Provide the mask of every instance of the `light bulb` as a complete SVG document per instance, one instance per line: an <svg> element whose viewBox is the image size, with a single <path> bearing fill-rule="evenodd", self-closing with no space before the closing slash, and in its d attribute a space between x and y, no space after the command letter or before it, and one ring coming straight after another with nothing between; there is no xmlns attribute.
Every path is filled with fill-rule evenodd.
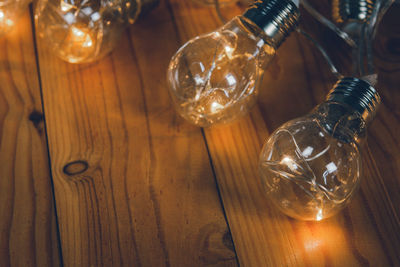
<svg viewBox="0 0 400 267"><path fill-rule="evenodd" d="M355 38L359 38L361 29L363 25L367 22L369 18L372 14L375 3L376 0L332 0L332 15L335 22L341 25L343 31L349 34Z"/></svg>
<svg viewBox="0 0 400 267"><path fill-rule="evenodd" d="M352 21L365 22L372 13L374 6L376 0L332 0L332 7L333 17L336 22L340 23Z"/></svg>
<svg viewBox="0 0 400 267"><path fill-rule="evenodd" d="M366 134L366 127L373 118L380 103L380 97L374 88L366 81L355 78L344 78L339 80L329 94L326 101L316 107L312 113L285 123L275 131L264 145L260 156L259 169L265 192L273 204L290 217L303 220L322 220L335 214L347 204L359 186L361 169L360 145Z"/></svg>
<svg viewBox="0 0 400 267"><path fill-rule="evenodd" d="M0 0L0 35L2 35L6 33L11 30L16 23L19 18L21 14L27 6L29 1L27 0Z"/></svg>
<svg viewBox="0 0 400 267"><path fill-rule="evenodd" d="M150 6L154 7L160 0L39 0L35 15L36 22L39 35L46 44L61 58L71 63L81 63L90 62L98 59L110 52L119 40L121 34L128 22L133 23L141 12Z"/></svg>
<svg viewBox="0 0 400 267"><path fill-rule="evenodd" d="M171 97L179 114L193 124L204 127L220 123L226 123L246 114L254 106L258 92L258 87L262 79L264 70L275 54L276 50L293 29L297 26L299 15L298 8L291 0L265 0L255 2L243 15L236 17L219 29L211 33L194 38L181 47L171 60L167 74Z"/></svg>

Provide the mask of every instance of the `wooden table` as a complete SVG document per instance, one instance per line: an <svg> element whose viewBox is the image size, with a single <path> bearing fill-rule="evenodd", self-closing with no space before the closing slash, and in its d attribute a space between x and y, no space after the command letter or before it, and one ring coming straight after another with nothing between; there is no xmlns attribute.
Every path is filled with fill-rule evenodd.
<svg viewBox="0 0 400 267"><path fill-rule="evenodd" d="M274 129L284 122L306 113L323 100L334 81L324 60L311 44L295 33L281 47L278 58L264 77L258 105L249 116L228 126L206 129L197 128L187 123L175 113L168 94L165 75L171 55L189 38L212 30L221 25L213 9L197 7L188 0L162 0L158 8L127 30L114 52L96 64L72 65L59 60L37 39L32 22L32 11L28 10L14 31L0 42L0 266L238 266L400 266L400 89L400 51L399 4L393 7L382 22L375 45L375 61L380 77L378 88L383 99L378 115L369 130L369 139L364 147L363 176L360 190L348 208L335 217L318 223L297 221L280 214L264 197L258 176L257 162L262 143ZM305 13L302 24L315 36L321 37L335 61L342 70L349 69L348 48ZM232 6L222 11L228 19L242 12L242 7ZM329 9L329 0L314 1L319 9Z"/></svg>

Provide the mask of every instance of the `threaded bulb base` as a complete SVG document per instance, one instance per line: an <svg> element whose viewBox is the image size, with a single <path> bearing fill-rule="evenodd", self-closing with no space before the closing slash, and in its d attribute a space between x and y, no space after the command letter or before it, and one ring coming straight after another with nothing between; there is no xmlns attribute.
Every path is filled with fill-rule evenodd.
<svg viewBox="0 0 400 267"><path fill-rule="evenodd" d="M247 9L243 16L252 21L264 31L267 36L276 47L279 47L289 34L297 27L300 15L299 11L296 5L290 0L257 0L254 4Z"/></svg>
<svg viewBox="0 0 400 267"><path fill-rule="evenodd" d="M333 0L332 5L333 19L338 23L345 23L354 21L359 22L366 22L369 17L371 16L376 0Z"/></svg>
<svg viewBox="0 0 400 267"><path fill-rule="evenodd" d="M375 89L367 82L361 79L356 78L352 77L347 77L340 79L329 93L327 97L327 102L333 102L342 103L356 110L367 123L371 121L375 116L377 109L381 103L381 99L379 95Z"/></svg>

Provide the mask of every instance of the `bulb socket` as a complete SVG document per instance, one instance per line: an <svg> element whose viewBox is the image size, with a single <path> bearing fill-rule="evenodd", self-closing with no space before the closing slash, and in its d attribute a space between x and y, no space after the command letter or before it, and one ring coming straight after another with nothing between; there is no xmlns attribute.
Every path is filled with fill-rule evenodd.
<svg viewBox="0 0 400 267"><path fill-rule="evenodd" d="M359 113L366 123L370 122L375 116L377 110L381 102L381 99L378 93L368 82L361 79L356 78L352 77L346 77L341 79L335 84L333 88L329 93L327 97L327 102L335 102L344 104L354 109Z"/></svg>
<svg viewBox="0 0 400 267"><path fill-rule="evenodd" d="M249 7L243 15L245 17L262 29L275 47L279 47L286 38L297 26L299 21L300 15L298 8L291 0L257 0L254 4Z"/></svg>
<svg viewBox="0 0 400 267"><path fill-rule="evenodd" d="M376 0L333 0L332 5L332 15L334 20L338 23L358 22L365 23L372 14L375 3Z"/></svg>

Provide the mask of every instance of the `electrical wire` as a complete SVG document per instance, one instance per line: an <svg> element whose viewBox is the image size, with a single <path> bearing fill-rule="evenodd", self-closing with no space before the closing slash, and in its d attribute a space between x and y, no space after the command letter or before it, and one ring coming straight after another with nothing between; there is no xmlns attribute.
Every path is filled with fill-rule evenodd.
<svg viewBox="0 0 400 267"><path fill-rule="evenodd" d="M301 29L299 27L296 31L302 35L314 45L320 52L325 59L328 64L333 75L338 79L340 79L344 77L338 70L332 61L325 49L313 38L307 33Z"/></svg>
<svg viewBox="0 0 400 267"><path fill-rule="evenodd" d="M220 6L219 0L214 0L215 11L216 11L218 17L223 24L225 24L227 21L225 17L223 16L221 11Z"/></svg>
<svg viewBox="0 0 400 267"><path fill-rule="evenodd" d="M360 35L357 43L357 53L358 57L356 62L357 66L356 71L357 69L357 75L361 77L365 75L366 75L367 72L364 67L365 66L364 61L364 53L367 44L366 37L366 31L367 25L365 22L361 27Z"/></svg>
<svg viewBox="0 0 400 267"><path fill-rule="evenodd" d="M317 20L324 25L330 29L334 32L350 46L354 48L355 47L357 46L356 42L345 32L343 31L332 22L328 19L326 18L310 5L307 0L301 0L301 2L300 2L305 9Z"/></svg>
<svg viewBox="0 0 400 267"><path fill-rule="evenodd" d="M384 15L390 7L394 2L394 0L377 0L372 11L371 15L366 23L362 25L360 35L357 46L358 46L357 53L358 55L356 59L357 69L359 75L362 76L371 74L375 73L375 69L373 61L373 40L374 40L380 23Z"/></svg>
<svg viewBox="0 0 400 267"><path fill-rule="evenodd" d="M373 55L372 42L375 37L379 23L388 9L396 0L377 0L374 6L373 12L367 22L361 26L359 39L356 41L332 22L325 17L309 4L308 0L300 0L301 5L317 20L334 32L342 39L353 49L354 73L357 76L361 77L374 73ZM333 75L334 75L339 79L343 77L334 64L325 49L314 39L307 33L301 29L297 29L297 32L304 36L307 39L318 49L328 64ZM227 20L222 14L219 0L214 0L214 4L215 10L220 21L225 24Z"/></svg>
<svg viewBox="0 0 400 267"><path fill-rule="evenodd" d="M355 40L328 19L326 18L310 5L307 0L301 0L302 5L314 18L337 34L341 38L353 49L354 74L361 77L372 74L375 72L373 61L373 50L372 45L380 22L386 12L395 1L396 0L376 0L373 11L367 22L361 25L359 38ZM315 46L321 51L322 46ZM326 59L326 52L322 53ZM316 44L314 39L313 43ZM332 64L327 60L330 65ZM332 71L334 74L334 69Z"/></svg>

